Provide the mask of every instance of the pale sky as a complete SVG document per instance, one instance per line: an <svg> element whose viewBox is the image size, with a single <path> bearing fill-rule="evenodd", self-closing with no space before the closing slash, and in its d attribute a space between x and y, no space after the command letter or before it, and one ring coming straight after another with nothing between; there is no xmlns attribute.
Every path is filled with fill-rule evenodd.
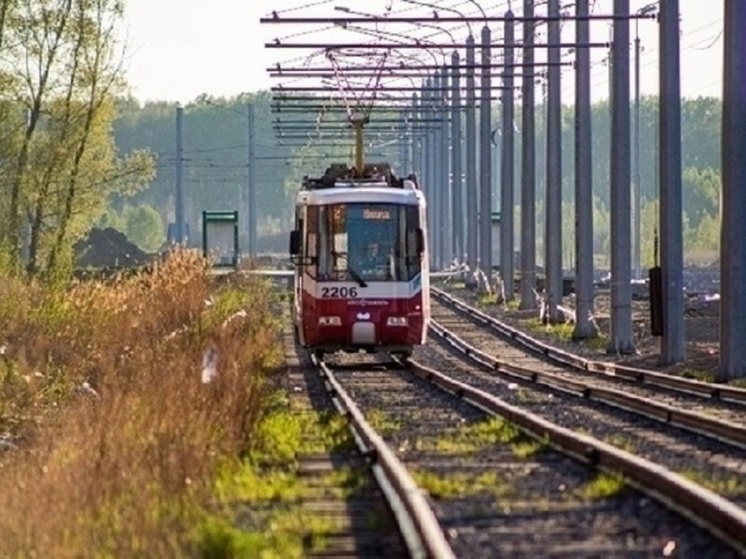
<svg viewBox="0 0 746 559"><path fill-rule="evenodd" d="M229 97L268 88L280 82L267 76L266 67L277 61L284 61L298 55L299 51L266 49L263 44L277 36L283 37L299 31L316 31L288 40L314 42L330 41L330 35L318 32L319 26L292 29L287 26L259 24L259 19L274 10L296 9L285 15L344 16L333 7L342 6L363 12L382 14L389 3L394 11L412 9L404 0L214 0L207 2L177 0L126 0L128 45L127 74L134 95L140 100L177 101L185 104L202 94ZM682 94L686 97L705 95L720 96L722 87L722 22L723 0L680 0L682 27ZM643 94L657 92L658 72L657 24L653 21L640 21L639 28L643 52L641 58L641 87ZM603 65L604 52L600 50L594 54L593 81L595 98L606 97L608 68ZM428 0L442 8L454 7L471 14L474 9L472 0ZM491 15L503 15L509 1L481 0L480 5ZM331 40L369 42L370 37L348 32L337 32ZM608 41L608 23L594 23L594 41ZM597 0L595 14L610 14L612 0ZM630 0L631 12L651 2L644 0ZM572 69L563 72L563 83L572 83ZM496 22L492 40L501 38L500 24ZM516 15L520 15L522 1L511 2ZM563 101L572 102L571 89L563 92ZM458 40L465 38L466 29L454 32ZM634 39L635 25L633 21L630 31ZM297 9L302 6L312 6L303 10Z"/></svg>

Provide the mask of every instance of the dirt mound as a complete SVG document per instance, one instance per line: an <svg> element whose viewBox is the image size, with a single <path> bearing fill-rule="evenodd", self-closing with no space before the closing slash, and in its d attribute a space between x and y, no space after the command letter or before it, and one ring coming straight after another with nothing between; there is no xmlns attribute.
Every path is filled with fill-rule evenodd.
<svg viewBox="0 0 746 559"><path fill-rule="evenodd" d="M95 228L90 231L87 237L78 242L74 247L77 266L83 268L121 268L145 265L152 259L150 255L128 240L124 234L110 227L103 229Z"/></svg>

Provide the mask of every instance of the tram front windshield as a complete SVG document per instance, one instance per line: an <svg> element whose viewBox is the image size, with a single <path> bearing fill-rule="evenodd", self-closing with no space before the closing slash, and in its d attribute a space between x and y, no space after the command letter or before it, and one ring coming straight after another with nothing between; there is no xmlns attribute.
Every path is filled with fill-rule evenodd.
<svg viewBox="0 0 746 559"><path fill-rule="evenodd" d="M419 212L416 206L389 204L352 203L331 205L309 208L308 222L309 228L308 249L316 252L316 267L317 279L335 281L409 281L421 272L421 256L418 251Z"/></svg>

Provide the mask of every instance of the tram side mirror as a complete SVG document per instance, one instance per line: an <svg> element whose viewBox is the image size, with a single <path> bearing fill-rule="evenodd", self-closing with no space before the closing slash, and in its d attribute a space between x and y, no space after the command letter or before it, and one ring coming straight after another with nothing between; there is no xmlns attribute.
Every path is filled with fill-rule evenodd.
<svg viewBox="0 0 746 559"><path fill-rule="evenodd" d="M296 230L290 231L289 244L289 255L294 256L299 255L301 251L301 242L300 231Z"/></svg>

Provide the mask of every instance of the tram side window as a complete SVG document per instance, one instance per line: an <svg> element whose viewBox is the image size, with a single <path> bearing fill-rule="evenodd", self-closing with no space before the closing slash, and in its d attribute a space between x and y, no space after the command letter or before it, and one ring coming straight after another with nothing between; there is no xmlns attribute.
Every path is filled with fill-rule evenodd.
<svg viewBox="0 0 746 559"><path fill-rule="evenodd" d="M309 261L315 262L318 255L317 248L318 207L310 206L307 208L306 219L306 229L307 233L304 245L304 256L308 257Z"/></svg>
<svg viewBox="0 0 746 559"><path fill-rule="evenodd" d="M414 206L408 206L405 208L406 214L406 220L404 239L405 246L403 264L406 270L407 279L411 279L421 272L422 250L422 231L420 227L419 208Z"/></svg>
<svg viewBox="0 0 746 559"><path fill-rule="evenodd" d="M317 236L318 256L317 265L315 269L318 280L344 281L349 279L347 254L348 246L346 220L346 205L330 205L318 207Z"/></svg>

